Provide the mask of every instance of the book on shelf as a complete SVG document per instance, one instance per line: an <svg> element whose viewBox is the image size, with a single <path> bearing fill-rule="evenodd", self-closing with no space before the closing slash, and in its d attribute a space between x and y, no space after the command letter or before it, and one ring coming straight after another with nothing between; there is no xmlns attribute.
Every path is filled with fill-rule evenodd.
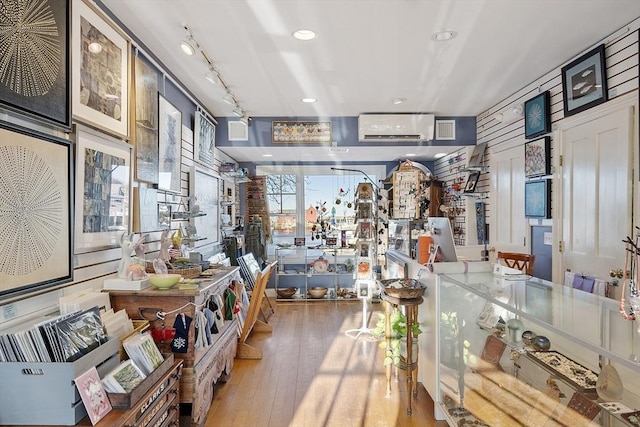
<svg viewBox="0 0 640 427"><path fill-rule="evenodd" d="M108 413L113 410L96 368L92 367L86 372L82 374L75 379L75 384L83 402L88 415L93 426Z"/></svg>
<svg viewBox="0 0 640 427"><path fill-rule="evenodd" d="M142 371L131 359L129 359L122 362L115 368L111 371L103 378L102 383L107 391L114 393L131 393L135 387L141 383L147 376Z"/></svg>
<svg viewBox="0 0 640 427"><path fill-rule="evenodd" d="M127 354L136 364L142 371L146 375L148 375L164 362L164 358L155 343L149 332L134 334L125 340L123 342L123 346Z"/></svg>

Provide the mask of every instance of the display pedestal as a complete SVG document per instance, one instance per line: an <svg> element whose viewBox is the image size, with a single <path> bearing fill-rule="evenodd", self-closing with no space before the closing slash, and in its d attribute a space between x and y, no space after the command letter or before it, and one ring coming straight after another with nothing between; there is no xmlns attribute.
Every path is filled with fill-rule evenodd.
<svg viewBox="0 0 640 427"><path fill-rule="evenodd" d="M373 341L377 340L372 336L372 330L368 328L368 318L367 311L368 300L363 298L362 301L362 327L358 329L353 329L345 331L345 335L346 335L352 338L357 339L363 334L371 336L371 340Z"/></svg>

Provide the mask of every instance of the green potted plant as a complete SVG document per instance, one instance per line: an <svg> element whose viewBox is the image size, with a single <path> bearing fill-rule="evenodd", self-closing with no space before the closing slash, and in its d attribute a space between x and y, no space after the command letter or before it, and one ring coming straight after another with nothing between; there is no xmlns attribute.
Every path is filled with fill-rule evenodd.
<svg viewBox="0 0 640 427"><path fill-rule="evenodd" d="M379 343L380 347L386 349L384 361L384 365L406 366L406 348L407 326L407 317L399 310L396 308L390 316L390 339L388 347L386 340ZM379 312L379 319L375 327L372 331L372 335L377 338L385 338L385 314ZM413 347L413 353L412 358L414 362L417 360L417 336L422 332L418 323L412 325Z"/></svg>

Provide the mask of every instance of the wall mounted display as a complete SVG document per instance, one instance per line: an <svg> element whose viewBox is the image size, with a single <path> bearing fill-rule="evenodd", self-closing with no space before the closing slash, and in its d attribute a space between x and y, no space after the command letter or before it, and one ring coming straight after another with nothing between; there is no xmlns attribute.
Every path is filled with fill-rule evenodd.
<svg viewBox="0 0 640 427"><path fill-rule="evenodd" d="M330 143L332 140L332 127L330 121L272 121L272 139L273 143Z"/></svg>
<svg viewBox="0 0 640 427"><path fill-rule="evenodd" d="M128 94L129 46L126 38L83 1L73 1L73 39L72 43L73 69L77 71L73 73L72 96L73 115L80 121L87 122L107 132L128 138Z"/></svg>
<svg viewBox="0 0 640 427"><path fill-rule="evenodd" d="M524 104L525 134L525 138L529 139L551 132L550 101L550 91L546 91L528 100Z"/></svg>
<svg viewBox="0 0 640 427"><path fill-rule="evenodd" d="M156 70L146 63L137 55L134 62L135 88L135 139L136 155L135 174L136 180L157 184L159 175L158 158L158 76Z"/></svg>
<svg viewBox="0 0 640 427"><path fill-rule="evenodd" d="M181 152L182 130L182 116L180 111L161 95L159 95L159 183L159 189L179 193L181 190Z"/></svg>
<svg viewBox="0 0 640 427"><path fill-rule="evenodd" d="M480 175L480 171L477 171L469 173L467 181L464 189L464 193L474 193L477 187L477 185Z"/></svg>
<svg viewBox="0 0 640 427"><path fill-rule="evenodd" d="M220 239L219 238L219 178L212 171L194 165L191 170L190 179L190 189L189 193L192 197L190 204L190 209L193 210L193 205L197 204L199 207L199 211L205 213L205 216L197 217L190 219L193 223L198 231L198 236L206 238L201 244L206 244L217 243ZM197 247L199 242L195 242Z"/></svg>
<svg viewBox="0 0 640 427"><path fill-rule="evenodd" d="M525 143L525 177L534 177L548 175L550 174L550 137L545 137L530 141Z"/></svg>
<svg viewBox="0 0 640 427"><path fill-rule="evenodd" d="M76 165L75 254L119 245L119 237L124 233L129 233L130 210L130 177L131 145L113 139L94 131L82 128L76 131Z"/></svg>
<svg viewBox="0 0 640 427"><path fill-rule="evenodd" d="M19 127L2 124L0 128L0 155L3 160L0 164L0 206L0 239L4 248L0 253L0 299L7 294L72 281L71 227L72 187L73 183L71 141L33 132Z"/></svg>
<svg viewBox="0 0 640 427"><path fill-rule="evenodd" d="M563 67L562 72L564 113L565 117L575 114L607 101L608 97L605 56L605 49L604 44L602 44Z"/></svg>
<svg viewBox="0 0 640 427"><path fill-rule="evenodd" d="M141 233L155 231L160 229L158 217L158 211L157 190L144 183L138 183L137 187L133 188L133 227L132 232Z"/></svg>
<svg viewBox="0 0 640 427"><path fill-rule="evenodd" d="M194 135L195 139L194 144L194 160L198 161L208 166L213 166L215 139L215 125L201 111L197 111L195 116L194 131Z"/></svg>
<svg viewBox="0 0 640 427"><path fill-rule="evenodd" d="M531 181L525 182L525 217L530 218L539 218L543 219L550 218L551 214L551 204L550 206L551 189L550 182L545 179L543 180Z"/></svg>
<svg viewBox="0 0 640 427"><path fill-rule="evenodd" d="M4 66L0 67L0 104L18 112L70 130L71 115L70 102L70 56L69 52L70 0L28 0L23 2L23 7L3 7L2 22L3 31L0 35L0 53Z"/></svg>

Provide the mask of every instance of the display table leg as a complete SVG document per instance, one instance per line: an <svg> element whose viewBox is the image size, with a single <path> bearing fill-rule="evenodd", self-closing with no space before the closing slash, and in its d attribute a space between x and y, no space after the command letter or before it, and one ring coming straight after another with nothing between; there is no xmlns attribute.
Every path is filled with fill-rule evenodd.
<svg viewBox="0 0 640 427"><path fill-rule="evenodd" d="M391 334L390 317L392 308L391 303L385 302L385 337L386 343L385 356L390 347L391 343ZM386 395L389 396L391 395L391 376L392 364L385 365L386 381Z"/></svg>

